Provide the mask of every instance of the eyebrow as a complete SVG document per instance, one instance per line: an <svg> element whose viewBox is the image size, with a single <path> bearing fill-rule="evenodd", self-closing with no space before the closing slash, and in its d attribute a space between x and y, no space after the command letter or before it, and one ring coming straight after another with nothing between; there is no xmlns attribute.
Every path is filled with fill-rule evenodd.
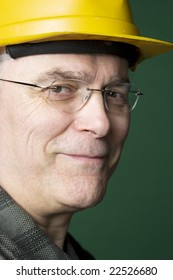
<svg viewBox="0 0 173 280"><path fill-rule="evenodd" d="M84 82L90 83L93 79L93 75L90 73L86 71L73 71L63 70L59 68L54 68L46 72L40 74L35 81L35 83L40 83L45 81L48 80L50 81L51 80L53 81L59 79L70 79L68 80L72 79L86 81Z"/></svg>
<svg viewBox="0 0 173 280"><path fill-rule="evenodd" d="M52 69L47 71L40 74L39 75L34 81L35 84L40 84L46 81L50 81L52 82L59 79L64 79L71 80L71 79L84 81L85 82L89 84L93 82L94 78L92 73L85 70L86 71L74 71L64 70L60 68L54 68ZM113 85L118 82L123 83L129 83L130 81L128 77L121 77L117 75L112 75L109 82L103 87Z"/></svg>
<svg viewBox="0 0 173 280"><path fill-rule="evenodd" d="M108 84L105 86L108 87L113 86L118 83L130 83L130 81L128 77L125 77L113 76L110 80Z"/></svg>

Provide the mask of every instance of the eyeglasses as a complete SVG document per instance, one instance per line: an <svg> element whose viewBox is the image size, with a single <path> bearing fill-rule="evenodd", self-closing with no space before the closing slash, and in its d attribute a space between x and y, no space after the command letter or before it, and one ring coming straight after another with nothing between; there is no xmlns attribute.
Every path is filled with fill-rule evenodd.
<svg viewBox="0 0 173 280"><path fill-rule="evenodd" d="M100 92L103 97L105 107L108 111L112 113L132 111L136 106L140 96L143 94L138 87L133 84L129 83L116 82L112 86L101 89L90 88L88 83L80 80L72 79L64 80L66 79L59 79L51 83L50 86L45 87L33 84L22 82L15 81L4 79L0 79L1 81L13 83L31 87L39 88L42 93L44 93L44 97L46 98L48 104L57 109L63 106L65 112L75 112L81 109L86 103L89 99L92 93Z"/></svg>

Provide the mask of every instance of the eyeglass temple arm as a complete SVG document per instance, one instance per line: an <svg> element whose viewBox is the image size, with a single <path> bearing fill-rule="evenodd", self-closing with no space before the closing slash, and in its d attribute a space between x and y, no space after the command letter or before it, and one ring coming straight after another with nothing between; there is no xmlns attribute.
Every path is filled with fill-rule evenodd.
<svg viewBox="0 0 173 280"><path fill-rule="evenodd" d="M19 84L23 85L28 86L39 88L43 88L43 87L33 84L23 82L19 82L6 79L4 79L0 78L1 81L9 82L12 83Z"/></svg>

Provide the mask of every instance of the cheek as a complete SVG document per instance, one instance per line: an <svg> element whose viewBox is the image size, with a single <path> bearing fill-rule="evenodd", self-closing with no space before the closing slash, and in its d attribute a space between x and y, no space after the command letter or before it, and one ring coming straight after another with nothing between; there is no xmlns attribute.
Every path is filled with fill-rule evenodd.
<svg viewBox="0 0 173 280"><path fill-rule="evenodd" d="M124 144L125 141L128 135L129 129L129 124L130 124L129 120L126 121L121 123L123 124L119 126L119 130L118 135L121 143Z"/></svg>
<svg viewBox="0 0 173 280"><path fill-rule="evenodd" d="M22 160L22 157L26 159L33 158L37 158L39 161L39 157L44 157L44 152L46 148L47 143L56 136L62 133L68 126L70 121L68 116L67 116L62 112L60 112L46 104L41 98L31 98L22 92L17 92L14 96L13 102L9 102L10 99L5 98L1 108L0 114L0 118L2 121L0 124L1 139L0 140L0 146L6 147L6 152L8 147L12 150L8 152L15 158ZM11 90L8 95L10 97Z"/></svg>
<svg viewBox="0 0 173 280"><path fill-rule="evenodd" d="M126 116L122 117L116 116L114 120L111 121L111 127L112 127L110 140L111 152L110 168L112 174L112 170L114 171L117 165L126 139L128 134L130 121L130 116L128 113Z"/></svg>
<svg viewBox="0 0 173 280"><path fill-rule="evenodd" d="M64 132L67 128L69 126L70 120L60 113L51 108L48 108L48 110L42 110L38 108L35 111L35 113L32 109L32 113L28 112L28 114L23 117L23 122L21 122L22 127L20 127L20 133L23 133L22 139L23 138L25 142L24 147L31 155L31 151L33 151L33 154L38 156L38 155L42 154L43 158L45 153L48 143L58 136L64 133Z"/></svg>
<svg viewBox="0 0 173 280"><path fill-rule="evenodd" d="M113 142L117 144L115 145L122 146L125 141L127 137L129 131L130 121L130 114L128 113L124 116L115 116L115 119L111 121L112 132L114 140Z"/></svg>

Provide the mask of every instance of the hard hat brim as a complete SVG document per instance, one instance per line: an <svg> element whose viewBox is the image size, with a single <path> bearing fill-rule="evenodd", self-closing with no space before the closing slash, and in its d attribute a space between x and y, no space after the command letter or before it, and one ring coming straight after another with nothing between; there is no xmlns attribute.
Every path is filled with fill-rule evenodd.
<svg viewBox="0 0 173 280"><path fill-rule="evenodd" d="M0 46L5 46L13 44L18 44L28 42L35 42L55 40L104 40L128 43L133 45L139 48L140 52L139 58L137 62L138 63L144 60L168 51L173 50L173 44L168 42L150 38L140 36L137 29L131 24L127 23L123 23L124 29L120 33L120 28L122 25L122 21L114 20L107 19L109 20L98 18L78 18L74 17L72 18L68 18L68 20L63 18L43 19L39 19L39 21L29 21L23 22L19 24L7 25L0 28ZM128 35L130 34L136 34L134 35Z"/></svg>

